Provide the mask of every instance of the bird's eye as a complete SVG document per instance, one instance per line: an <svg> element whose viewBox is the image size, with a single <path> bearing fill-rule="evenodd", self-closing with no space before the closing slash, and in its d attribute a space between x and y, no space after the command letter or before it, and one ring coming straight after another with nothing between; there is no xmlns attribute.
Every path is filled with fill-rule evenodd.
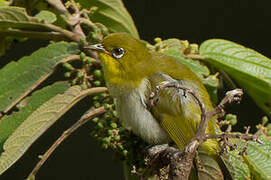
<svg viewBox="0 0 271 180"><path fill-rule="evenodd" d="M124 54L125 53L123 48L114 48L112 51L112 56L116 59L117 59L121 58Z"/></svg>

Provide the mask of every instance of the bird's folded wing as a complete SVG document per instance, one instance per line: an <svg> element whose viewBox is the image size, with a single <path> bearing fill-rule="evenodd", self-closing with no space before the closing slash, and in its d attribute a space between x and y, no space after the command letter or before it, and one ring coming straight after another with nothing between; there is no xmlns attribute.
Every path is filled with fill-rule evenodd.
<svg viewBox="0 0 271 180"><path fill-rule="evenodd" d="M186 93L181 89L175 87L171 87L160 90L157 96L158 100L156 104L151 107L151 112L155 118L161 125L179 147L183 149L186 144L193 138L196 132L200 122L200 118L201 112L198 104L195 99L191 95ZM153 92L157 86L166 83L175 83L189 89L193 91L203 100L202 96L200 89L194 81L188 80L175 79L167 75L162 73L158 73L151 76L149 79L151 90ZM212 107L207 107L208 110Z"/></svg>

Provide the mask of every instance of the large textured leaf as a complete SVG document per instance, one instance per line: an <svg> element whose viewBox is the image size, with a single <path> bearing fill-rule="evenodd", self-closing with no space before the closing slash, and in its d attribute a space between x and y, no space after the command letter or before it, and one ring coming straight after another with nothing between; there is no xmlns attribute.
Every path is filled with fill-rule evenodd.
<svg viewBox="0 0 271 180"><path fill-rule="evenodd" d="M61 42L52 44L47 47L40 49L29 56L21 58L18 62L12 62L10 63L0 70L0 110L5 112L9 110L13 106L21 99L35 88L39 84L45 79L52 73L55 66L67 57L71 55L79 52L77 44L64 42Z"/></svg>
<svg viewBox="0 0 271 180"><path fill-rule="evenodd" d="M245 164L243 157L238 154L240 152L234 151L230 151L227 153L223 153L222 156L220 156L227 168L229 172L232 179L235 180L246 180L251 179L250 172L249 168L248 168L247 164Z"/></svg>
<svg viewBox="0 0 271 180"><path fill-rule="evenodd" d="M129 33L134 36L134 37L139 38L138 32L130 15L124 6L121 0L75 0L78 2L85 8L89 8L93 6L99 7L98 11L91 16L91 20L95 22L99 22L103 24L113 32L125 32Z"/></svg>
<svg viewBox="0 0 271 180"><path fill-rule="evenodd" d="M0 157L0 174L1 174L20 158L36 139L40 136L58 119L66 112L76 103L86 96L88 95L89 90L82 90L80 86L73 86L66 91L62 94L57 95L46 102L42 105L27 118L12 134L6 141L4 144L4 151Z"/></svg>
<svg viewBox="0 0 271 180"><path fill-rule="evenodd" d="M15 130L25 119L44 103L53 97L60 93L63 93L69 86L67 82L59 82L49 86L35 92L30 96L32 97L28 97L20 102L19 111L7 116L2 117L0 121L0 155L2 151L3 153L3 145L6 140Z"/></svg>
<svg viewBox="0 0 271 180"><path fill-rule="evenodd" d="M248 165L254 178L257 180L267 180L271 179L271 139L266 137L261 137L260 139L263 143L264 144L260 144L255 142L249 142L246 155L244 155L244 158Z"/></svg>
<svg viewBox="0 0 271 180"><path fill-rule="evenodd" d="M27 28L33 29L48 30L48 28L44 25L45 23L46 22L38 18L28 16L24 8L22 8L9 6L7 7L0 7L0 28L10 28L29 29Z"/></svg>
<svg viewBox="0 0 271 180"><path fill-rule="evenodd" d="M201 55L206 56L206 61L218 68L223 70L229 74L241 87L245 89L254 100L257 104L260 107L267 113L271 116L271 60L253 50L244 47L235 43L229 41L217 39L214 39L205 41L201 46L200 51Z"/></svg>

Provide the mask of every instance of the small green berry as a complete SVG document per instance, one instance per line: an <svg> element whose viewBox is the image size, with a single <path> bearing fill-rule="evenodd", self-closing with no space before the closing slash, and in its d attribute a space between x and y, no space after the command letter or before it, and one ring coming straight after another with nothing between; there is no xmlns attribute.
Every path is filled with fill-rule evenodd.
<svg viewBox="0 0 271 180"><path fill-rule="evenodd" d="M87 42L85 38L81 38L83 39L80 39L80 44L84 45L84 44L88 43Z"/></svg>
<svg viewBox="0 0 271 180"><path fill-rule="evenodd" d="M80 59L83 61L85 59L86 55L84 52L81 52L80 55Z"/></svg>
<svg viewBox="0 0 271 180"><path fill-rule="evenodd" d="M96 33L90 33L91 37L94 42L99 42L100 40L100 39L99 35L95 32Z"/></svg>
<svg viewBox="0 0 271 180"><path fill-rule="evenodd" d="M126 157L128 155L128 151L126 150L124 150L121 152L124 154L122 155Z"/></svg>
<svg viewBox="0 0 271 180"><path fill-rule="evenodd" d="M120 136L119 135L115 135L117 136L114 136L114 140L116 141L119 141L120 140Z"/></svg>
<svg viewBox="0 0 271 180"><path fill-rule="evenodd" d="M95 139L96 138L98 137L98 134L96 133L92 135Z"/></svg>
<svg viewBox="0 0 271 180"><path fill-rule="evenodd" d="M88 88L87 84L81 84L81 88L84 90L88 89Z"/></svg>
<svg viewBox="0 0 271 180"><path fill-rule="evenodd" d="M111 105L112 109L115 109L115 104L113 104Z"/></svg>
<svg viewBox="0 0 271 180"><path fill-rule="evenodd" d="M112 113L114 117L118 118L118 114L117 111L113 111Z"/></svg>
<svg viewBox="0 0 271 180"><path fill-rule="evenodd" d="M66 69L70 71L74 70L74 69L72 65L68 63L63 63L62 66Z"/></svg>
<svg viewBox="0 0 271 180"><path fill-rule="evenodd" d="M111 106L108 104L104 104L104 108L107 110L110 110Z"/></svg>
<svg viewBox="0 0 271 180"><path fill-rule="evenodd" d="M191 53L196 54L194 53L198 53L199 49L199 48L198 44L190 44Z"/></svg>
<svg viewBox="0 0 271 180"><path fill-rule="evenodd" d="M237 116L233 114L227 114L226 116L226 120L230 122L230 124L234 126L235 124L236 126L237 120Z"/></svg>
<svg viewBox="0 0 271 180"><path fill-rule="evenodd" d="M91 120L95 123L96 123L100 120L98 119L100 118L96 117Z"/></svg>
<svg viewBox="0 0 271 180"><path fill-rule="evenodd" d="M102 35L104 36L108 35L109 32L107 26L106 28L103 24L99 23L95 23L95 24L99 29Z"/></svg>
<svg viewBox="0 0 271 180"><path fill-rule="evenodd" d="M64 75L65 78L67 78L71 77L71 72L65 72Z"/></svg>
<svg viewBox="0 0 271 180"><path fill-rule="evenodd" d="M99 99L99 96L93 96L93 98L92 99L96 101L100 100Z"/></svg>
<svg viewBox="0 0 271 180"><path fill-rule="evenodd" d="M102 99L103 98L107 97L107 93L102 93L99 95Z"/></svg>
<svg viewBox="0 0 271 180"><path fill-rule="evenodd" d="M110 148L114 150L116 149L116 145L112 143L110 143Z"/></svg>
<svg viewBox="0 0 271 180"><path fill-rule="evenodd" d="M103 142L109 144L110 142L110 138L106 137L102 139Z"/></svg>
<svg viewBox="0 0 271 180"><path fill-rule="evenodd" d="M112 130L108 129L107 131L107 135L111 136L113 132Z"/></svg>
<svg viewBox="0 0 271 180"><path fill-rule="evenodd" d="M124 150L124 147L120 144L118 144L118 148L121 150Z"/></svg>
<svg viewBox="0 0 271 180"><path fill-rule="evenodd" d="M268 117L266 116L265 115L262 119L262 124L265 125L266 125L268 121Z"/></svg>
<svg viewBox="0 0 271 180"><path fill-rule="evenodd" d="M92 83L96 86L100 86L101 85L101 81L95 81Z"/></svg>
<svg viewBox="0 0 271 180"><path fill-rule="evenodd" d="M88 57L85 58L85 63L87 64L91 64L96 61L95 59Z"/></svg>
<svg viewBox="0 0 271 180"><path fill-rule="evenodd" d="M100 28L102 35L105 36L109 34L109 30L104 26L101 28Z"/></svg>
<svg viewBox="0 0 271 180"><path fill-rule="evenodd" d="M104 126L100 121L97 125L99 129L100 127L100 129L104 128Z"/></svg>
<svg viewBox="0 0 271 180"><path fill-rule="evenodd" d="M108 148L108 144L104 143L102 143L102 147L103 149L107 149Z"/></svg>
<svg viewBox="0 0 271 180"><path fill-rule="evenodd" d="M101 106L101 104L97 101L96 101L93 103L95 108L97 108Z"/></svg>
<svg viewBox="0 0 271 180"><path fill-rule="evenodd" d="M102 77L102 73L101 70L96 69L95 71L94 69L93 75L97 78L101 78Z"/></svg>
<svg viewBox="0 0 271 180"><path fill-rule="evenodd" d="M80 78L84 77L83 76L83 72L82 71L78 71L77 73L77 77Z"/></svg>
<svg viewBox="0 0 271 180"><path fill-rule="evenodd" d="M155 43L161 43L162 41L163 40L159 37L157 37L154 39Z"/></svg>
<svg viewBox="0 0 271 180"><path fill-rule="evenodd" d="M117 124L113 122L113 123L110 124L111 127L115 129L116 127L117 129Z"/></svg>
<svg viewBox="0 0 271 180"><path fill-rule="evenodd" d="M109 114L111 113L106 113L104 116L104 118L107 120L109 120L113 117Z"/></svg>
<svg viewBox="0 0 271 180"><path fill-rule="evenodd" d="M93 13L97 11L98 9L98 7L97 6L93 6L90 8L90 12Z"/></svg>

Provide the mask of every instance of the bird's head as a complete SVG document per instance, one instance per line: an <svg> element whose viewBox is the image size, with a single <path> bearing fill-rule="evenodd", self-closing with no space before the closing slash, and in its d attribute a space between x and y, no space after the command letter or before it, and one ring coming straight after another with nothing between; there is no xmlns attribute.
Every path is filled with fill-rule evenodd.
<svg viewBox="0 0 271 180"><path fill-rule="evenodd" d="M151 55L148 50L143 43L139 40L134 38L130 35L126 33L112 33L103 39L102 43L88 46L88 48L95 50L98 52L104 71L105 79L107 82L119 85L138 85L145 76L147 76L150 67L146 67L148 63L146 62L151 59Z"/></svg>

